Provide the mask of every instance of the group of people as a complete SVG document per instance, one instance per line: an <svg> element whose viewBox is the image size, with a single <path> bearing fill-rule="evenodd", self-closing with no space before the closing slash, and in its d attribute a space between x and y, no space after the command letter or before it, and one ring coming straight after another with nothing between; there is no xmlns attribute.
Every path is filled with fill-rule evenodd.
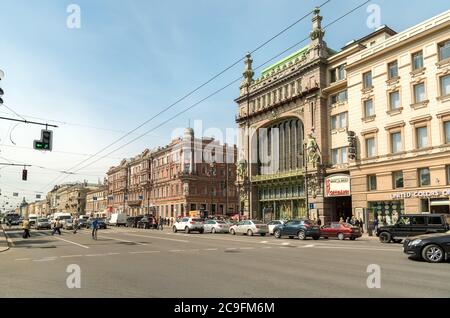
<svg viewBox="0 0 450 318"><path fill-rule="evenodd" d="M62 221L57 218L53 220L52 219L51 225L52 231L51 236L55 235L57 233L58 235L62 235L61 230L63 226ZM31 225L29 221L29 219L24 219L22 224L23 234L23 238L26 239L31 237L30 231L31 227ZM95 238L98 230L98 220L94 219L92 223L92 237ZM77 218L73 219L73 234L76 234L79 228L79 221Z"/></svg>
<svg viewBox="0 0 450 318"><path fill-rule="evenodd" d="M343 217L341 217L339 223L346 223L350 224L354 226L361 227L359 228L363 229L364 222L363 222L362 218L358 218L354 216L350 217L352 218L348 217L347 217L345 221L344 221Z"/></svg>

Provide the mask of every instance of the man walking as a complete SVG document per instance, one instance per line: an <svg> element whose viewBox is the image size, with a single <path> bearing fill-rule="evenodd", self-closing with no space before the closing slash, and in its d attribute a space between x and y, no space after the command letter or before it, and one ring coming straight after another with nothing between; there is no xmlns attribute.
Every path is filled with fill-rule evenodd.
<svg viewBox="0 0 450 318"><path fill-rule="evenodd" d="M163 228L164 221L162 217L160 217L159 222L159 228L162 232Z"/></svg>
<svg viewBox="0 0 450 318"><path fill-rule="evenodd" d="M92 237L95 238L96 238L96 236L98 228L98 220L96 217L92 223Z"/></svg>
<svg viewBox="0 0 450 318"><path fill-rule="evenodd" d="M73 234L76 234L78 229L79 223L78 218L75 218L73 221Z"/></svg>
<svg viewBox="0 0 450 318"><path fill-rule="evenodd" d="M23 238L26 239L28 238L31 237L30 234L30 224L28 219L24 219L22 225L23 231L24 229Z"/></svg>
<svg viewBox="0 0 450 318"><path fill-rule="evenodd" d="M53 224L53 228L52 235L54 235L57 231L60 236L61 234L61 229L60 231L61 224L59 220L60 219L56 219Z"/></svg>

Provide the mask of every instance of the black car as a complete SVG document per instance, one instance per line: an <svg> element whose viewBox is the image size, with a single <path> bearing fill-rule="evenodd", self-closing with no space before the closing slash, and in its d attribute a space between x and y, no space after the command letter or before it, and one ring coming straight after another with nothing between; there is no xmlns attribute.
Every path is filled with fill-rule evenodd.
<svg viewBox="0 0 450 318"><path fill-rule="evenodd" d="M449 227L446 215L434 214L412 214L408 215L402 215L395 225L382 226L378 228L376 234L382 243L388 243L392 241L397 242L401 242L401 240L407 237L425 234L439 233L443 233L449 230Z"/></svg>
<svg viewBox="0 0 450 318"><path fill-rule="evenodd" d="M107 229L106 220L104 219L98 219L98 229ZM93 224L94 219L89 219L86 224L86 228L89 229L92 227L92 222Z"/></svg>
<svg viewBox="0 0 450 318"><path fill-rule="evenodd" d="M150 229L156 229L157 227L156 219L152 216L146 216L142 218L137 222L137 228Z"/></svg>
<svg viewBox="0 0 450 318"><path fill-rule="evenodd" d="M408 238L404 240L403 248L405 253L415 258L420 258L432 263L437 263L446 260L450 257L450 231L444 233L423 235L412 238Z"/></svg>
<svg viewBox="0 0 450 318"><path fill-rule="evenodd" d="M85 219L79 219L78 222L78 228L87 228L87 223L89 222Z"/></svg>
<svg viewBox="0 0 450 318"><path fill-rule="evenodd" d="M138 223L143 217L144 216L136 216L132 217L129 217L128 216L126 225L127 227L136 228Z"/></svg>
<svg viewBox="0 0 450 318"><path fill-rule="evenodd" d="M279 225L274 228L274 238L280 238L284 236L288 236L290 238L297 237L301 240L305 240L307 237L311 237L315 240L318 240L320 237L320 227L316 225L310 220L292 220Z"/></svg>

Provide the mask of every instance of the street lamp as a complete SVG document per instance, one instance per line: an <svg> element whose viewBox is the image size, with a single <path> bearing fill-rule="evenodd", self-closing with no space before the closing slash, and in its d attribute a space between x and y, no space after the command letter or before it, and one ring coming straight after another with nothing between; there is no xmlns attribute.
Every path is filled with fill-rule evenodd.
<svg viewBox="0 0 450 318"><path fill-rule="evenodd" d="M211 195L210 208L210 213L212 213L213 195L213 191L212 191L214 184L214 179L216 175L216 172L215 161L214 161L210 163L209 168L210 168L209 172L209 176L211 180L211 192L210 197ZM214 213L216 212L215 210Z"/></svg>

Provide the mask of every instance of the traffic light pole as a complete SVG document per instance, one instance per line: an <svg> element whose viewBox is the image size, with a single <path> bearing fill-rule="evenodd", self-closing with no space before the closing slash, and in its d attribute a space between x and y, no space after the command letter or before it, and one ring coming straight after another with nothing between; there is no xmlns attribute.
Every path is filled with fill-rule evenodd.
<svg viewBox="0 0 450 318"><path fill-rule="evenodd" d="M50 124L38 122L30 121L26 120L22 120L13 118L4 117L0 117L0 120L6 120L10 121L21 122L27 124L39 125L43 126L50 127L58 128L58 126Z"/></svg>

